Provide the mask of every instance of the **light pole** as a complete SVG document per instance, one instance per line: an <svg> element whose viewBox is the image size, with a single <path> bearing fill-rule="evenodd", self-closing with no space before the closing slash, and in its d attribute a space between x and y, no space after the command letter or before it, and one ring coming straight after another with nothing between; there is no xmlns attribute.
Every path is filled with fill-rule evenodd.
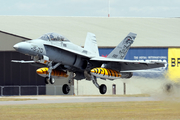
<svg viewBox="0 0 180 120"><path fill-rule="evenodd" d="M108 7L108 17L110 17L110 0L109 0Z"/></svg>

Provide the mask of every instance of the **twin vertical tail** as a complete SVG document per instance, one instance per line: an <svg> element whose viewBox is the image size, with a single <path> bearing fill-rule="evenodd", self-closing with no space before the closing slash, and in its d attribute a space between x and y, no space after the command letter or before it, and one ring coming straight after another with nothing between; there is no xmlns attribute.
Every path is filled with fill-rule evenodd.
<svg viewBox="0 0 180 120"><path fill-rule="evenodd" d="M121 43L120 42L118 46L116 46L116 48L106 57L108 58L123 59L124 59L131 45L134 41L137 35L138 34L132 33L130 32L124 39Z"/></svg>
<svg viewBox="0 0 180 120"><path fill-rule="evenodd" d="M98 48L95 34L88 32L87 35L84 47L84 49L90 52L96 56L97 57L99 57L99 52Z"/></svg>
<svg viewBox="0 0 180 120"><path fill-rule="evenodd" d="M123 41L118 44L118 46L116 46L116 48L106 57L108 58L123 59L124 59L131 45L134 41L137 35L138 34L132 33L130 32L124 39ZM97 43L95 34L91 33L88 32L87 35L84 47L84 49L90 52L96 56L97 57L99 57L99 53Z"/></svg>

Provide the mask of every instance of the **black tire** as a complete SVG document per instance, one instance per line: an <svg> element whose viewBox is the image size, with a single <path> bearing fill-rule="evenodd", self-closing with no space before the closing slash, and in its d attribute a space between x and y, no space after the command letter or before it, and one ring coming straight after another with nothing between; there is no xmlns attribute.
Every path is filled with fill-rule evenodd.
<svg viewBox="0 0 180 120"><path fill-rule="evenodd" d="M107 90L107 88L105 84L101 84L103 85L100 85L99 90L101 94L105 94Z"/></svg>
<svg viewBox="0 0 180 120"><path fill-rule="evenodd" d="M49 84L49 78L47 77L45 77L45 84Z"/></svg>
<svg viewBox="0 0 180 120"><path fill-rule="evenodd" d="M56 83L55 82L55 79L54 78L50 78L49 82L52 84Z"/></svg>
<svg viewBox="0 0 180 120"><path fill-rule="evenodd" d="M70 90L70 87L66 84L64 84L62 88L62 90L64 94L68 94Z"/></svg>

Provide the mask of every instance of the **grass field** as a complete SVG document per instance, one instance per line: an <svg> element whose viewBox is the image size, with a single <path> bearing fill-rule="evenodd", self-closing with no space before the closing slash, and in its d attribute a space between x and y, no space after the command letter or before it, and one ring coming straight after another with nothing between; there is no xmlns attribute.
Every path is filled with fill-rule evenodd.
<svg viewBox="0 0 180 120"><path fill-rule="evenodd" d="M29 99L25 98L27 99L23 98L24 99L20 98L0 98L0 101L20 101L33 100L37 100L35 99Z"/></svg>
<svg viewBox="0 0 180 120"><path fill-rule="evenodd" d="M8 105L0 106L0 119L5 120L17 120L15 119L21 120L19 119L26 120L30 119L37 120L52 120L56 119L75 120L122 120L120 119L127 120L138 120L142 119L142 120L146 119L153 120L180 120L180 102L160 101L152 101L148 102L119 102L97 103L74 103L52 104L47 104L25 105Z"/></svg>

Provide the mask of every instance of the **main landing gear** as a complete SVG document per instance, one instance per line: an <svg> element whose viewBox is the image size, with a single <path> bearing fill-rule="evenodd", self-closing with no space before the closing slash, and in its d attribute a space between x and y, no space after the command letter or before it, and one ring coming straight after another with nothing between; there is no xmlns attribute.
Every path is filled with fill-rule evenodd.
<svg viewBox="0 0 180 120"><path fill-rule="evenodd" d="M99 85L97 82L97 80L95 76L91 75L93 84L98 88L100 93L103 94L105 94L107 90L107 88L105 84L103 84Z"/></svg>
<svg viewBox="0 0 180 120"><path fill-rule="evenodd" d="M69 84L64 84L62 88L62 90L64 94L68 94L70 90L71 86L73 82L74 74L73 72L70 72L68 83Z"/></svg>
<svg viewBox="0 0 180 120"><path fill-rule="evenodd" d="M69 85L65 84L64 84L62 88L62 90L64 94L68 94L70 90L70 89Z"/></svg>

